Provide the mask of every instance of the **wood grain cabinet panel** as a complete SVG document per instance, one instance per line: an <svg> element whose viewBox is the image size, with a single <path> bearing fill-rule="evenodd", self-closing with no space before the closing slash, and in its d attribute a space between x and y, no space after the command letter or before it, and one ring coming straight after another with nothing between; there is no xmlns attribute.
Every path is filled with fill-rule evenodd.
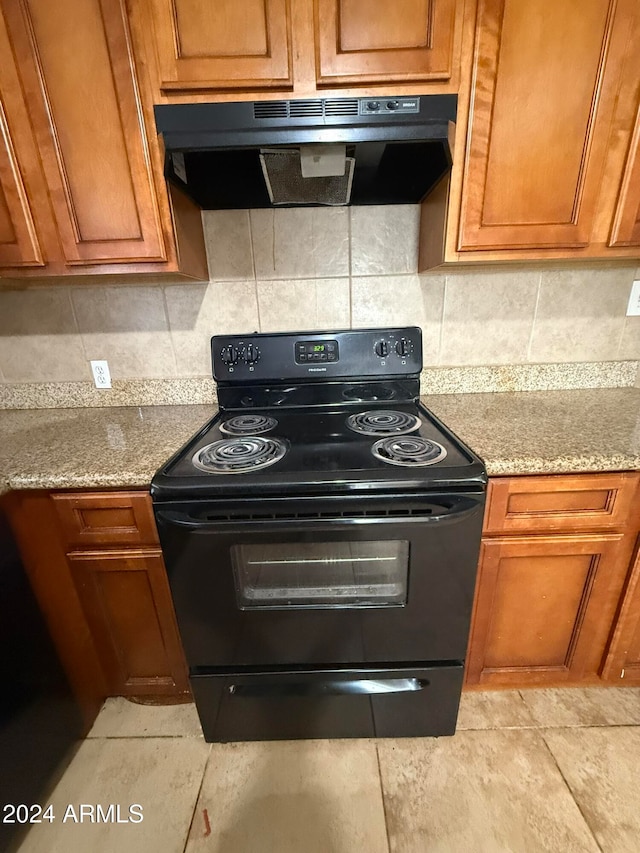
<svg viewBox="0 0 640 853"><path fill-rule="evenodd" d="M637 474L631 473L623 474L563 475L532 477L496 478L491 480L484 526L484 534L538 532L577 532L589 530L603 530L624 529L627 524L638 481Z"/></svg>
<svg viewBox="0 0 640 853"><path fill-rule="evenodd" d="M145 550L91 553L70 553L68 557L80 600L101 658L111 695L172 694L188 691L187 676L160 551Z"/></svg>
<svg viewBox="0 0 640 853"><path fill-rule="evenodd" d="M459 46L457 40L462 5L455 0L396 0L392 3L382 3L377 0L315 0L315 23L317 80L319 85L334 85L338 83L385 83L389 81L420 81L449 80L453 75L458 57Z"/></svg>
<svg viewBox="0 0 640 853"><path fill-rule="evenodd" d="M640 684L640 541L639 539L634 563L629 576L624 596L602 670L602 678L617 684Z"/></svg>
<svg viewBox="0 0 640 853"><path fill-rule="evenodd" d="M0 267L43 266L43 257L19 158L18 148L24 156L33 149L34 144L25 104L3 16L0 13Z"/></svg>
<svg viewBox="0 0 640 853"><path fill-rule="evenodd" d="M540 536L488 539L482 544L475 611L467 665L467 683L503 686L516 686L577 681L596 670L606 643L608 632L623 582L628 558L628 544L624 534L600 534L586 536Z"/></svg>
<svg viewBox="0 0 640 853"><path fill-rule="evenodd" d="M152 12L161 89L168 92L245 88L252 89L284 88L292 86L290 0L163 0L150 0Z"/></svg>
<svg viewBox="0 0 640 853"><path fill-rule="evenodd" d="M640 246L640 102L639 104L635 124L621 185L610 241L610 246Z"/></svg>
<svg viewBox="0 0 640 853"><path fill-rule="evenodd" d="M93 548L97 546L159 546L158 536L149 494L141 492L119 492L57 493L53 495L53 502L61 524L67 550Z"/></svg>
<svg viewBox="0 0 640 853"><path fill-rule="evenodd" d="M65 262L70 265L164 261L166 254L136 73L131 46L124 0L64 0L54 3L43 0L4 0L3 6L28 101Z"/></svg>
<svg viewBox="0 0 640 853"><path fill-rule="evenodd" d="M630 22L637 13L637 0L538 0L524 3L519 0L479 0L467 152L464 168L458 250L584 248L591 240L614 108L627 54Z"/></svg>

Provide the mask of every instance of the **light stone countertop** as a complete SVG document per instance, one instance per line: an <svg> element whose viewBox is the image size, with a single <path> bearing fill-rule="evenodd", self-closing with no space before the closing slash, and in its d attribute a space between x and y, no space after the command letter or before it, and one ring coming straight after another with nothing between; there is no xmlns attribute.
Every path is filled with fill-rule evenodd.
<svg viewBox="0 0 640 853"><path fill-rule="evenodd" d="M172 406L13 410L0 412L0 492L15 489L56 488L147 487L155 471L166 460L216 412L215 405Z"/></svg>
<svg viewBox="0 0 640 853"><path fill-rule="evenodd" d="M489 475L640 470L640 388L618 388L560 391L434 395L423 398L428 407L485 460ZM0 412L0 493L15 489L54 488L147 487L155 470L213 415L215 407L211 405L12 410Z"/></svg>
<svg viewBox="0 0 640 853"><path fill-rule="evenodd" d="M640 470L640 388L601 388L578 390L423 396L422 401L453 431L484 459L489 475L505 475Z"/></svg>

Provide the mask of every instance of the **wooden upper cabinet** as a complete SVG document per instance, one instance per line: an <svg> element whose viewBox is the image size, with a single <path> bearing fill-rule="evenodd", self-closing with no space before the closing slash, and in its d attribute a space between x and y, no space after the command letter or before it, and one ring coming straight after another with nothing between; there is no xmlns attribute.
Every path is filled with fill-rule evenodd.
<svg viewBox="0 0 640 853"><path fill-rule="evenodd" d="M637 0L479 0L467 150L464 168L458 250L578 248L589 244L596 213L612 118L629 47L629 29L637 13ZM637 213L637 180L633 191Z"/></svg>
<svg viewBox="0 0 640 853"><path fill-rule="evenodd" d="M33 149L33 142L24 100L3 17L0 14L0 266L43 266L42 254L17 149L18 144L24 154Z"/></svg>
<svg viewBox="0 0 640 853"><path fill-rule="evenodd" d="M152 11L156 51L161 91L172 92L240 88L261 89L290 87L292 83L290 1L286 0L149 0Z"/></svg>
<svg viewBox="0 0 640 853"><path fill-rule="evenodd" d="M334 85L340 83L385 83L389 81L448 81L454 73L454 58L461 4L454 0L399 0L383 3L378 0L315 0L315 23L317 80L319 85Z"/></svg>
<svg viewBox="0 0 640 853"><path fill-rule="evenodd" d="M61 0L55 3L44 0L5 0L4 7L11 41L25 89L64 258L67 265L100 264L110 262L165 261L166 255L137 80L131 49L124 0Z"/></svg>
<svg viewBox="0 0 640 853"><path fill-rule="evenodd" d="M634 131L632 137L626 162L612 230L610 242L610 246L640 246L640 103L639 101Z"/></svg>

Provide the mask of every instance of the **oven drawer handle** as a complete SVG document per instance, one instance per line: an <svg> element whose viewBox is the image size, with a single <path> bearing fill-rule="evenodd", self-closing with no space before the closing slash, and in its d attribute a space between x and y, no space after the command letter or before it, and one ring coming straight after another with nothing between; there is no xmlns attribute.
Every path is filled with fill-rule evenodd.
<svg viewBox="0 0 640 853"><path fill-rule="evenodd" d="M297 697L331 695L375 695L414 692L422 690L429 685L429 681L425 679L411 678L392 678L388 679L328 680L305 682L290 681L286 682L279 681L263 682L256 684L233 684L228 687L228 692L234 696L250 698L265 697Z"/></svg>

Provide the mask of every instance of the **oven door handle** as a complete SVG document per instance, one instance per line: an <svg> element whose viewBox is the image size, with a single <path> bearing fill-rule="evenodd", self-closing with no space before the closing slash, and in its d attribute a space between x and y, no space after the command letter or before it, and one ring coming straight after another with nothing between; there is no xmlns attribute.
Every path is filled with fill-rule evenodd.
<svg viewBox="0 0 640 853"><path fill-rule="evenodd" d="M406 521L417 522L436 523L440 521L459 519L475 512L483 505L481 500L469 498L455 502L443 512L418 514L395 514L375 516L357 516L351 517L347 515L324 516L312 517L308 516L296 518L291 516L279 519L276 514L269 518L254 519L246 518L234 519L231 515L226 521L243 525L264 524L266 520L271 523L278 523L284 520L287 525L296 524L303 525L314 524L318 521L325 522L378 521L382 520L392 522L401 523ZM172 525L193 530L219 529L219 521L195 518L187 512L171 510L164 510L158 509L155 514L157 519ZM438 510L442 510L442 506L438 504Z"/></svg>
<svg viewBox="0 0 640 853"><path fill-rule="evenodd" d="M298 697L332 695L385 695L420 691L429 685L428 679L408 678L391 678L387 679L324 680L310 681L283 681L275 680L246 684L231 684L227 691L234 696L250 698L277 697Z"/></svg>

